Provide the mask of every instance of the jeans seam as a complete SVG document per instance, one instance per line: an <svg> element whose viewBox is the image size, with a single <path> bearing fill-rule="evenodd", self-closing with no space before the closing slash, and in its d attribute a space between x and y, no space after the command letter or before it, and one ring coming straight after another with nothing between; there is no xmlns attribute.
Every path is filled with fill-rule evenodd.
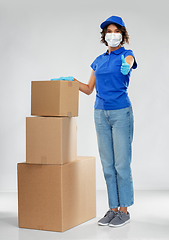
<svg viewBox="0 0 169 240"><path fill-rule="evenodd" d="M129 117L129 154L130 160L129 164L131 165L132 158L131 160L132 157L131 154L131 143L132 145L131 136L131 124L133 124L131 121L131 110L132 110L130 107L130 111L129 114L130 112ZM130 182L131 190L130 188L131 193L131 197L132 201L131 201L133 205L134 200L133 202L133 189L132 185L133 185L132 181L132 177L131 173L132 175L131 168L130 166Z"/></svg>

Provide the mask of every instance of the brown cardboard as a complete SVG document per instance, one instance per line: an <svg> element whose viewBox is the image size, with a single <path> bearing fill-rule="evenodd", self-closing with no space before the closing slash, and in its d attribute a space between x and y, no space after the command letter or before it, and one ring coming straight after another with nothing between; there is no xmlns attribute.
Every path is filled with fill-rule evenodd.
<svg viewBox="0 0 169 240"><path fill-rule="evenodd" d="M76 118L72 117L27 117L26 120L26 162L30 163L51 164L62 164L73 161L77 159L77 133Z"/></svg>
<svg viewBox="0 0 169 240"><path fill-rule="evenodd" d="M44 116L72 116L70 117L78 116L78 110L79 88L79 83L75 81L66 81L60 80L62 81L32 81L31 84L31 115Z"/></svg>
<svg viewBox="0 0 169 240"><path fill-rule="evenodd" d="M95 157L78 157L77 160L72 162L61 165L46 165L38 164L18 163L17 167L18 171L18 223L20 228L24 228L44 230L63 232L90 219L96 217L96 186L95 163Z"/></svg>

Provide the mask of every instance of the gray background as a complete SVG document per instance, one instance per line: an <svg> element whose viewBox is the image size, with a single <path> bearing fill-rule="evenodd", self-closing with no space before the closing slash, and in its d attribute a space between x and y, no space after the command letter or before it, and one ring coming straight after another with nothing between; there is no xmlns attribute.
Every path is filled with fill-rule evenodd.
<svg viewBox="0 0 169 240"><path fill-rule="evenodd" d="M25 125L26 119L30 114L31 80L45 80L55 77L72 75L82 82L87 83L91 72L90 63L99 55L106 51L106 46L100 43L100 23L112 15L118 15L123 18L130 36L130 45L124 46L133 50L138 63L138 70L133 70L129 89L129 93L133 106L135 118L135 132L133 146L133 158L132 165L135 189L169 189L169 183L168 170L169 166L168 159L169 152L168 141L169 129L168 125L169 119L168 73L169 37L168 25L169 21L168 12L168 4L166 0L157 1L149 0L138 1L134 0L111 1L107 0L57 0L21 0L0 0L0 79L1 83L0 92L0 109L1 113L0 122L0 191L17 191L17 162L25 162L26 150L26 130ZM77 119L78 133L78 155L96 156L97 189L106 189L99 157L93 115L93 107L95 99L95 91L90 97L80 92L79 115Z"/></svg>

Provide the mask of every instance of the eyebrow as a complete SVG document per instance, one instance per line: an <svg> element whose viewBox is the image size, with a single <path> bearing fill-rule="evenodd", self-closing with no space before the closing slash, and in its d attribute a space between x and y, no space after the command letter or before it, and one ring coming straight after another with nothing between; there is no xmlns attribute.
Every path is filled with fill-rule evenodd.
<svg viewBox="0 0 169 240"><path fill-rule="evenodd" d="M107 32L108 30L112 31L111 30L110 28L107 28ZM115 30L119 30L117 27Z"/></svg>

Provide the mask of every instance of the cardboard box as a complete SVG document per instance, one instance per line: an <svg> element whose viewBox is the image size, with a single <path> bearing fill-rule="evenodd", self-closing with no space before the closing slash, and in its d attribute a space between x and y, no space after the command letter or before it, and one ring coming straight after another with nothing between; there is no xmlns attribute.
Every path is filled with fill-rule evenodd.
<svg viewBox="0 0 169 240"><path fill-rule="evenodd" d="M18 163L17 167L18 171L18 223L20 228L24 228L44 230L63 232L90 219L96 217L96 186L95 163L95 157L78 157L76 161L61 165L46 165L38 164Z"/></svg>
<svg viewBox="0 0 169 240"><path fill-rule="evenodd" d="M31 84L31 115L44 116L78 116L78 109L79 87L79 83L75 81L65 81L61 80L63 81L32 81Z"/></svg>
<svg viewBox="0 0 169 240"><path fill-rule="evenodd" d="M27 117L26 120L26 162L30 163L49 164L62 164L73 161L77 159L77 133L76 118L70 117Z"/></svg>

